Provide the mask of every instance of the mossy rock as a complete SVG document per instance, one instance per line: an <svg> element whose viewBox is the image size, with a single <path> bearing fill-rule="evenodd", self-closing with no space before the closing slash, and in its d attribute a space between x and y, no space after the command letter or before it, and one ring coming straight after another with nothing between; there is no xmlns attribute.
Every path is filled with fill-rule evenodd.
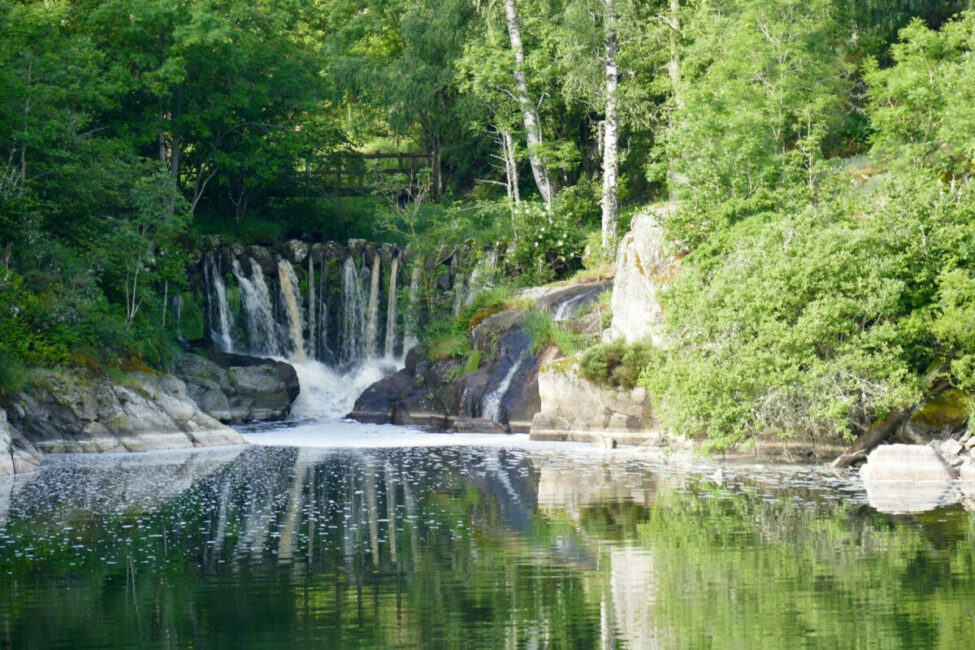
<svg viewBox="0 0 975 650"><path fill-rule="evenodd" d="M948 428L953 429L961 426L967 421L969 413L969 396L957 389L947 389L929 400L911 417L911 422L928 429L939 429Z"/></svg>

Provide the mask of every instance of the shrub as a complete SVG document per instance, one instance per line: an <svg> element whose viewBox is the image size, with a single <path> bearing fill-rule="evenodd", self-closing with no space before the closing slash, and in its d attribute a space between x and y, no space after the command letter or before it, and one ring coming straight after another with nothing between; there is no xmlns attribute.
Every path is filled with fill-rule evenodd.
<svg viewBox="0 0 975 650"><path fill-rule="evenodd" d="M581 372L584 377L599 384L632 388L636 386L642 373L653 361L655 352L648 340L637 341L631 344L621 338L613 341L600 343L584 351L579 362Z"/></svg>

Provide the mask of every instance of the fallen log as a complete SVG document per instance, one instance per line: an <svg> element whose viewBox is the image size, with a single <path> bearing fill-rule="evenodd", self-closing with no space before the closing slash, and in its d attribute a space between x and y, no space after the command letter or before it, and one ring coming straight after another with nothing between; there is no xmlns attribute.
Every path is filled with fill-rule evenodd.
<svg viewBox="0 0 975 650"><path fill-rule="evenodd" d="M904 422L911 416L913 409L904 409L876 423L869 429L859 436L849 448L832 462L828 467L837 468L843 468L848 467L858 460L866 457L871 450L895 434Z"/></svg>

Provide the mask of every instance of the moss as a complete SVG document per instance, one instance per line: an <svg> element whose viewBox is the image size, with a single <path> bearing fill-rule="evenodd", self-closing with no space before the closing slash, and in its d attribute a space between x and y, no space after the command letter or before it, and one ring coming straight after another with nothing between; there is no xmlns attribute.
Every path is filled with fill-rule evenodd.
<svg viewBox="0 0 975 650"><path fill-rule="evenodd" d="M467 329L468 335L482 322L487 318L504 310L504 304L494 304L479 310L470 318Z"/></svg>
<svg viewBox="0 0 975 650"><path fill-rule="evenodd" d="M912 416L912 421L929 428L940 428L946 426L956 426L961 424L968 418L969 410L969 397L962 391L955 389L948 389L940 393L926 402L923 407Z"/></svg>

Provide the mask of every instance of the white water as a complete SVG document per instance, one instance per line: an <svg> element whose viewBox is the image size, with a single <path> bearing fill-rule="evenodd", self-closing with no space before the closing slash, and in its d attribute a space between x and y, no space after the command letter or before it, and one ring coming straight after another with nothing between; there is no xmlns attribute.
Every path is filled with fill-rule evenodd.
<svg viewBox="0 0 975 650"><path fill-rule="evenodd" d="M464 300L464 306L470 306L475 298L483 291L492 286L492 275L497 264L497 252L492 250L489 254L480 259L476 264L471 274L467 284L467 290Z"/></svg>
<svg viewBox="0 0 975 650"><path fill-rule="evenodd" d="M408 296L409 309L410 313L407 318L405 325L403 348L404 355L418 343L417 334L417 323L419 319L420 306L418 302L419 285L422 271L422 264L419 262L415 262L411 270L411 275Z"/></svg>
<svg viewBox="0 0 975 650"><path fill-rule="evenodd" d="M368 303L368 307L366 329L366 338L365 349L367 358L375 357L377 352L378 309L380 276L381 268L381 259L378 253L374 257L372 269L370 276L370 289Z"/></svg>
<svg viewBox="0 0 975 650"><path fill-rule="evenodd" d="M387 304L386 332L384 352L386 357L390 358L394 355L395 349L396 319L396 301L397 279L399 263L399 255L393 257L391 266Z"/></svg>
<svg viewBox="0 0 975 650"><path fill-rule="evenodd" d="M341 338L341 362L346 363L351 363L361 358L363 349L362 340L362 334L364 326L364 303L357 271L353 258L351 256L343 262L343 273L342 296L343 308Z"/></svg>
<svg viewBox="0 0 975 650"><path fill-rule="evenodd" d="M211 308L211 337L216 345L224 352L232 352L233 342L231 334L228 303L224 281L217 268L215 261L211 255L204 266L205 283L209 291L211 289L216 298L216 302L218 309L219 331L213 330L212 314ZM209 298L210 305L214 305L214 298L212 294Z"/></svg>
<svg viewBox="0 0 975 650"><path fill-rule="evenodd" d="M308 255L308 303L307 307L308 319L308 346L309 356L313 359L317 358L316 316L315 289L313 255Z"/></svg>
<svg viewBox="0 0 975 650"><path fill-rule="evenodd" d="M584 443L531 441L528 434L467 434L429 433L413 428L394 425L365 424L343 420L310 423L279 429L242 432L242 437L249 443L267 446L288 446L306 448L333 449L396 448L462 446L515 448L528 449L547 449L563 451L584 450L588 453L594 453L591 445Z"/></svg>
<svg viewBox="0 0 975 650"><path fill-rule="evenodd" d="M299 284L291 264L283 259L278 262L279 280L282 302L285 307L288 321L288 332L292 349L292 362L303 363L308 359L305 352L303 334L304 324L301 309L298 303L299 299Z"/></svg>
<svg viewBox="0 0 975 650"><path fill-rule="evenodd" d="M277 338L277 334L269 292L263 277L262 269L253 259L249 259L252 271L252 277L248 279L236 258L232 260L232 270L238 284L242 303L247 317L248 335L251 353L260 353L274 355L279 355L280 351Z"/></svg>
<svg viewBox="0 0 975 650"><path fill-rule="evenodd" d="M301 390L291 409L291 416L296 419L341 418L351 411L355 401L363 391L373 383L396 371L402 365L393 360L382 359L366 362L344 373L339 372L317 361L307 361L300 363L288 360L296 370Z"/></svg>
<svg viewBox="0 0 975 650"><path fill-rule="evenodd" d="M525 356L520 356L512 366L498 386L493 390L482 398L482 416L495 422L499 422L500 413L502 400L510 387L514 377L522 366L525 360Z"/></svg>
<svg viewBox="0 0 975 650"><path fill-rule="evenodd" d="M561 303L556 310L553 318L556 322L560 322L564 321L568 318L574 316L575 312L575 306L590 296L590 292L584 292Z"/></svg>

